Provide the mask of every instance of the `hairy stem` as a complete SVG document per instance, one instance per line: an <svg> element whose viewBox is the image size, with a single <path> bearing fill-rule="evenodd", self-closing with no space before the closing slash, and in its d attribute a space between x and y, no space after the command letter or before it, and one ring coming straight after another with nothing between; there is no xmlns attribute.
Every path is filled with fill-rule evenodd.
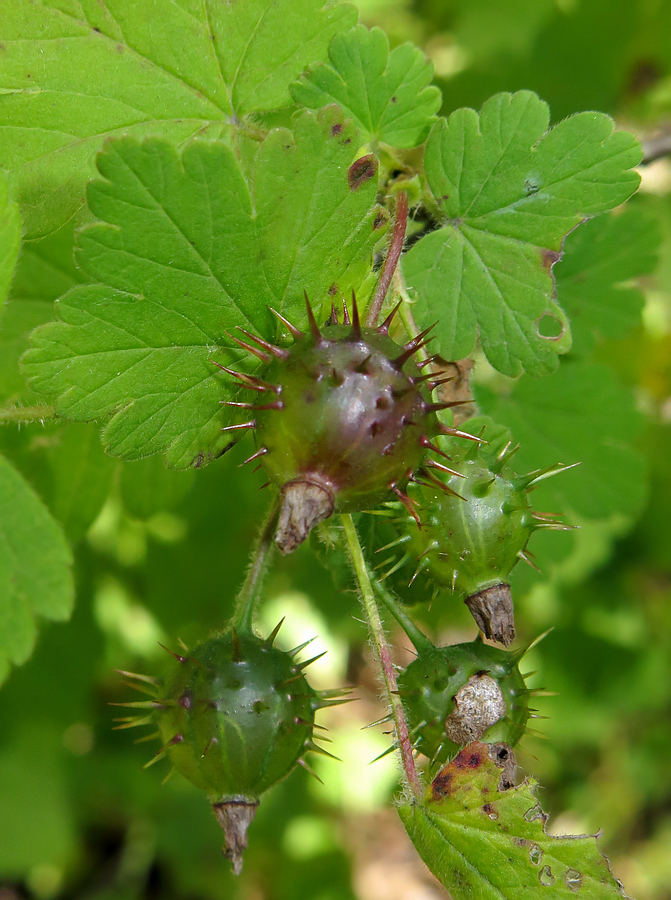
<svg viewBox="0 0 671 900"><path fill-rule="evenodd" d="M350 515L343 514L341 517L354 570L359 584L363 607L373 641L374 650L382 674L387 696L394 718L395 728L403 766L407 782L415 796L420 797L424 794L416 767L404 712L398 692L397 680L370 577L353 521Z"/></svg>
<svg viewBox="0 0 671 900"><path fill-rule="evenodd" d="M12 424L29 423L56 418L56 413L53 407L44 405L33 406L19 407L21 406L0 408L0 424Z"/></svg>
<svg viewBox="0 0 671 900"><path fill-rule="evenodd" d="M236 603L237 607L233 623L240 632L251 633L252 629L254 611L260 596L265 574L269 563L274 546L274 534L278 510L278 501L274 500L262 525L255 545L252 552L250 563L245 580L238 594Z"/></svg>
<svg viewBox="0 0 671 900"><path fill-rule="evenodd" d="M397 195L397 202L396 215L392 237L387 254L374 295L368 310L366 323L370 328L376 325L393 276L402 252L406 232L408 212L408 197L404 191L399 191Z"/></svg>

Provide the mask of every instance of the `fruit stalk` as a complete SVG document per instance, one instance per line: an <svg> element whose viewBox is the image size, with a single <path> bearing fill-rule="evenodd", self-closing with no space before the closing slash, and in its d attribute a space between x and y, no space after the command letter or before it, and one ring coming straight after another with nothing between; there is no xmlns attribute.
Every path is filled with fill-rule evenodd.
<svg viewBox="0 0 671 900"><path fill-rule="evenodd" d="M404 710L399 696L396 676L370 577L351 515L342 513L341 518L344 528L351 560L359 585L364 611L372 638L376 657L381 670L389 704L393 713L394 723L404 771L407 782L414 795L419 798L423 796L423 788L416 767Z"/></svg>
<svg viewBox="0 0 671 900"><path fill-rule="evenodd" d="M265 574L269 563L273 548L275 528L278 511L278 503L276 499L272 504L266 517L262 524L256 544L253 549L249 566L245 580L238 594L236 605L236 611L232 624L241 632L252 634L253 615L256 603L260 597Z"/></svg>
<svg viewBox="0 0 671 900"><path fill-rule="evenodd" d="M19 424L24 423L43 422L48 419L56 418L56 413L52 406L40 405L38 406L28 406L24 407L20 406L0 408L0 424Z"/></svg>

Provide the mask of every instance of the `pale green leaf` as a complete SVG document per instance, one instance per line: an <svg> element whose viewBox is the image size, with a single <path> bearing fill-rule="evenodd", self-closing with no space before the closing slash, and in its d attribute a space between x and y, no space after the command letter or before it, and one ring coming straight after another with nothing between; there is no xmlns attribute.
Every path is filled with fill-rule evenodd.
<svg viewBox="0 0 671 900"><path fill-rule="evenodd" d="M74 588L71 571L71 554L60 527L25 480L7 460L0 456L0 682L6 677L11 663L23 664L32 653L36 636L38 616L58 621L68 620L73 608Z"/></svg>
<svg viewBox="0 0 671 900"><path fill-rule="evenodd" d="M110 142L99 158L99 170L106 180L93 182L88 194L91 210L105 222L80 231L77 259L84 272L101 283L76 287L56 303L61 322L47 324L33 335L34 348L23 359L34 389L55 396L58 413L74 420L90 420L114 414L102 437L111 453L132 459L167 450L167 461L174 467L196 466L219 455L231 441L219 429L231 419L220 402L233 393L232 378L217 376L212 360L229 363L241 354L221 348L233 345L227 332L237 324L274 337L276 325L266 306L270 305L301 322L305 316L303 292L325 304L330 289L347 294L370 270L373 246L384 232L384 217L375 206L376 178L350 189L347 172L358 146L357 131L334 106L315 114L305 112L297 121L294 135L285 129L272 130L256 156L251 186L247 185L236 156L221 142L192 141L180 155L165 141L124 139Z"/></svg>
<svg viewBox="0 0 671 900"><path fill-rule="evenodd" d="M422 238L408 251L403 268L408 284L418 295L416 310L419 319L437 318L441 354L450 359L462 358L472 351L478 334L490 364L506 375L518 375L522 369L537 376L557 368L557 355L568 351L571 341L567 316L555 299L551 265L558 259L564 236L585 218L616 206L633 193L639 182L638 174L628 171L640 161L640 148L633 135L614 131L610 117L593 112L577 114L548 130L549 112L547 105L529 91L497 95L485 103L480 114L463 108L435 124L426 146L425 171L443 227Z"/></svg>
<svg viewBox="0 0 671 900"><path fill-rule="evenodd" d="M374 144L381 142L401 148L415 147L426 139L441 104L439 88L430 85L433 75L433 66L418 48L409 43L396 47L390 54L387 36L380 28L367 29L360 25L349 32L334 36L329 48L330 63L314 63L292 89L292 95L297 102L314 109L336 102L357 124L366 140Z"/></svg>
<svg viewBox="0 0 671 900"><path fill-rule="evenodd" d="M535 794L535 781L529 780L517 787L500 790L501 770L490 757L490 746L473 742L437 775L424 800L399 805L399 814L420 856L456 900L565 900L582 896L591 900L615 900L626 896L611 871L607 860L598 848L595 836L552 836L545 832L546 817Z"/></svg>
<svg viewBox="0 0 671 900"><path fill-rule="evenodd" d="M6 180L0 172L0 314L4 305L9 289L19 249L21 233L18 206L14 203L9 202Z"/></svg>
<svg viewBox="0 0 671 900"><path fill-rule="evenodd" d="M567 359L555 374L541 380L522 375L507 396L498 396L477 385L474 392L482 411L509 428L520 448L515 457L515 467L520 473L552 465L581 463L575 469L552 478L540 485L534 497L535 508L562 512L570 509L587 518L606 519L614 514L635 515L645 500L647 481L644 459L633 445L644 419L635 408L631 393L625 390L611 370L598 364Z"/></svg>
<svg viewBox="0 0 671 900"><path fill-rule="evenodd" d="M290 104L289 85L306 65L325 56L332 35L355 24L356 10L347 5L324 5L322 0L247 0L243 3L223 3L218 0L184 0L180 3L159 0L109 0L103 5L96 0L80 0L67 6L46 0L3 0L0 32L0 167L9 170L10 189L21 206L26 233L31 237L44 234L66 222L84 202L84 185L94 174L95 155L105 137L112 134L161 135L178 143L198 134L218 135L226 122L249 112L273 109Z"/></svg>

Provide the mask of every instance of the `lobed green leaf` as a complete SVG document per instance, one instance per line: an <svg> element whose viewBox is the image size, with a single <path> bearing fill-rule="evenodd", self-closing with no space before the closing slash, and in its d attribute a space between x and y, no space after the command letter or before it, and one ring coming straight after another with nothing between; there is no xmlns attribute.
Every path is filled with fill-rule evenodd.
<svg viewBox="0 0 671 900"><path fill-rule="evenodd" d="M105 223L83 229L78 236L77 260L82 270L99 283L74 287L56 305L61 322L47 324L32 335L34 348L24 356L24 368L35 390L56 396L56 411L68 418L85 421L113 415L102 436L110 453L132 459L163 451L172 467L198 466L224 452L231 439L220 430L230 419L220 402L236 390L230 380L214 376L213 358L226 365L237 359L228 330L239 324L273 338L277 327L267 309L269 305L300 321L306 316L303 294L322 299L358 286L370 268L373 247L384 232L385 217L375 206L376 178L350 187L347 174L359 142L356 130L334 106L315 114L305 113L296 120L294 134L283 128L272 131L255 156L249 185L239 159L224 142L192 141L180 154L164 140L110 140L97 164L106 181L95 181L88 190L90 210Z"/></svg>
<svg viewBox="0 0 671 900"><path fill-rule="evenodd" d="M559 900L583 896L595 900L614 900L625 896L621 885L613 876L606 859L597 847L595 836L551 836L545 832L546 817L534 792L536 784L532 779L517 787L500 790L501 770L490 757L490 746L477 742L468 745L436 776L423 801L400 805L398 811L411 839L423 860L456 900Z"/></svg>
<svg viewBox="0 0 671 900"><path fill-rule="evenodd" d="M325 5L322 0L247 0L243 3L222 3L217 0L187 0L178 4L161 0L109 0L104 5L94 0L77 0L66 4L48 0L3 0L0 34L0 166L9 171L11 193L20 203L27 235L42 236L67 221L83 203L85 183L95 174L94 157L107 135L160 135L179 144L198 134L216 137L232 116L237 122L244 114L287 106L291 103L288 86L306 65L325 56L332 35L355 24L357 11L349 5Z"/></svg>
<svg viewBox="0 0 671 900"><path fill-rule="evenodd" d="M367 141L373 144L380 142L401 148L415 147L425 141L441 104L441 95L438 88L430 85L433 75L433 66L419 49L410 43L406 43L389 52L389 42L385 33L377 26L369 30L362 24L346 33L335 35L329 47L330 63L314 63L291 89L292 96L299 104L316 109L336 101L348 116L352 116Z"/></svg>
<svg viewBox="0 0 671 900"><path fill-rule="evenodd" d="M403 268L408 284L418 293L417 312L419 319L437 317L442 355L455 360L472 352L478 333L487 358L498 371L513 376L523 371L539 376L556 369L558 356L572 345L567 315L554 298L552 266L559 259L564 236L587 217L614 207L632 194L638 185L638 174L628 171L640 161L641 150L633 135L614 131L610 117L593 112L577 114L548 130L549 107L530 91L496 95L485 103L479 115L471 109L460 109L434 126L426 146L425 171L443 227L422 238L408 251Z"/></svg>
<svg viewBox="0 0 671 900"><path fill-rule="evenodd" d="M7 676L10 664L22 664L30 657L35 642L38 617L59 621L67 620L71 614L74 597L74 588L71 570L71 554L60 527L25 480L4 457L0 457L0 589L0 683Z"/></svg>
<svg viewBox="0 0 671 900"><path fill-rule="evenodd" d="M519 472L559 464L581 464L571 471L551 479L537 489L544 497L542 509L571 510L586 518L605 519L615 514L636 515L645 500L647 481L644 459L632 445L643 424L643 417L636 409L630 392L625 390L611 370L599 364L572 360L565 361L558 371L542 381L526 376L519 379L507 396L497 396L487 389L476 386L474 392L480 408L498 422L507 426L521 446L515 458L515 467Z"/></svg>

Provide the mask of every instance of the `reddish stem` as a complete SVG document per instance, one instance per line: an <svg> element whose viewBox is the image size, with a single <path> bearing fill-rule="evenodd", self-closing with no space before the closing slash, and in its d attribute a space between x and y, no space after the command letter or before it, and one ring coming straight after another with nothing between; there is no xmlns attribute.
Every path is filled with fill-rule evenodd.
<svg viewBox="0 0 671 900"><path fill-rule="evenodd" d="M399 191L397 195L397 204L394 228L388 251L372 301L368 310L366 325L373 328L376 324L403 249L407 224L408 210L408 197L404 191Z"/></svg>

